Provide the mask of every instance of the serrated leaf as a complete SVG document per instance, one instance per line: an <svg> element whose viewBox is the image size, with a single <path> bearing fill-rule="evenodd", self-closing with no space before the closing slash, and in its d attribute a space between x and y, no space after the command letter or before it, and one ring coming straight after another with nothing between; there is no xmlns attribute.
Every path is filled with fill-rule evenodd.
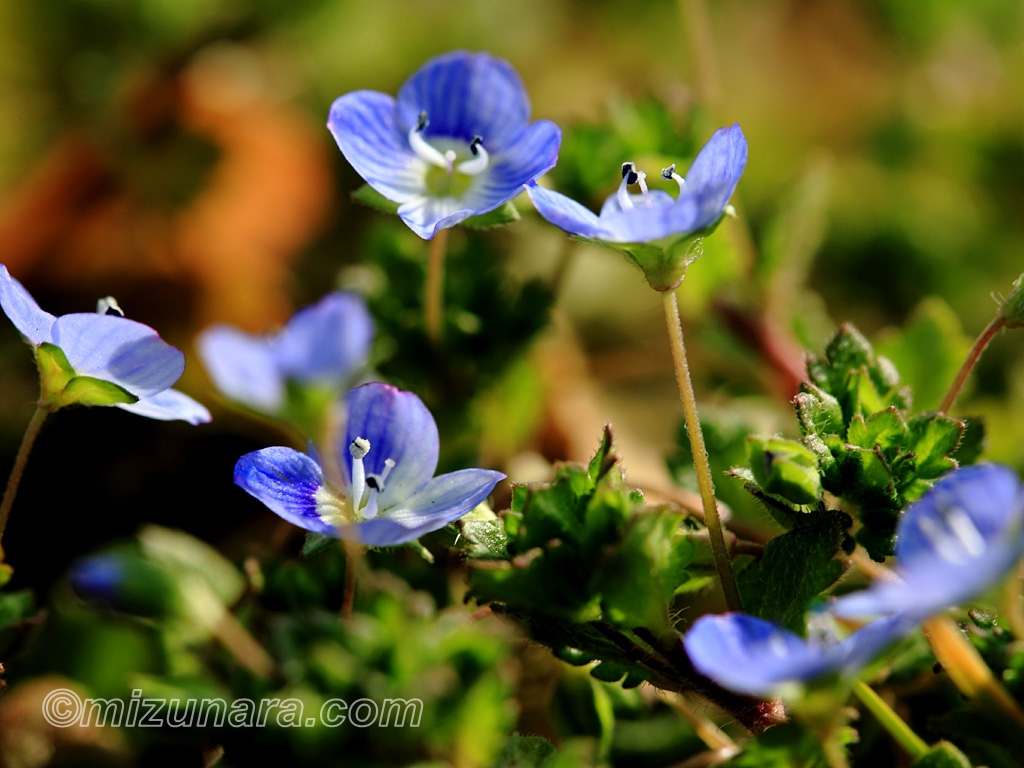
<svg viewBox="0 0 1024 768"><path fill-rule="evenodd" d="M839 578L845 570L845 564L835 557L842 545L843 521L836 515L821 515L814 523L796 528L769 541L760 560L742 571L738 580L744 610L760 618L779 624L800 635L805 633L804 615L810 602Z"/></svg>
<svg viewBox="0 0 1024 768"><path fill-rule="evenodd" d="M352 193L352 198L358 202L389 214L396 214L400 204L390 200L374 189L368 184L364 184Z"/></svg>
<svg viewBox="0 0 1024 768"><path fill-rule="evenodd" d="M965 428L964 422L943 414L927 413L913 417L909 422L910 438L909 448L916 456L916 477L920 479L935 479L956 467L956 462L950 457L956 450L963 436Z"/></svg>
<svg viewBox="0 0 1024 768"><path fill-rule="evenodd" d="M483 214L471 217L462 222L463 226L478 229L488 229L503 226L519 221L521 217L514 203L510 200L500 206L496 209Z"/></svg>
<svg viewBox="0 0 1024 768"><path fill-rule="evenodd" d="M860 414L856 414L851 421L847 436L847 443L863 448L871 449L877 446L884 451L890 448L903 448L906 444L909 433L908 426L900 412L894 407L890 407L871 413L866 419Z"/></svg>
<svg viewBox="0 0 1024 768"><path fill-rule="evenodd" d="M949 742L942 741L931 748L913 763L913 768L972 768L971 763L962 752Z"/></svg>

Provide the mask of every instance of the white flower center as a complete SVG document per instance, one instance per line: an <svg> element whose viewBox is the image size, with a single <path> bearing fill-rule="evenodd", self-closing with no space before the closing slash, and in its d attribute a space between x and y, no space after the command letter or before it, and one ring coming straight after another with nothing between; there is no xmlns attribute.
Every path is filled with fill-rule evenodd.
<svg viewBox="0 0 1024 768"><path fill-rule="evenodd" d="M350 444L349 449L352 457L351 480L351 497L353 510L357 517L363 519L373 519L377 514L377 495L384 490L386 479L395 465L395 461L390 458L385 459L383 473L366 475L364 460L365 456L370 452L371 446L367 439L357 436Z"/></svg>
<svg viewBox="0 0 1024 768"><path fill-rule="evenodd" d="M620 207L622 211L633 209L634 205L627 189L628 185L638 184L641 190L645 206L652 207L653 203L646 181L646 172L637 170L634 162L626 162L621 165L622 180L616 194Z"/></svg>
<svg viewBox="0 0 1024 768"><path fill-rule="evenodd" d="M429 123L426 112L421 112L417 123L407 134L410 147L416 155L430 167L427 176L427 187L431 194L438 197L449 196L460 196L468 189L470 180L462 177L471 177L479 175L488 168L490 157L483 145L483 137L475 136L467 146L462 142L436 138L431 143L423 135ZM435 169L440 169L441 173L431 172ZM457 163L460 157L466 158Z"/></svg>

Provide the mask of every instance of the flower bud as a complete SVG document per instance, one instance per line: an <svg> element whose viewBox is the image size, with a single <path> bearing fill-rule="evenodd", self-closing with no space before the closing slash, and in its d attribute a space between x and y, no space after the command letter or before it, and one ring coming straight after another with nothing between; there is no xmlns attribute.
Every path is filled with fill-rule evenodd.
<svg viewBox="0 0 1024 768"><path fill-rule="evenodd" d="M818 502L822 496L822 488L817 458L814 453L800 443L779 437L767 437L750 436L747 441L747 459L756 482L766 492L783 498L796 505L809 505Z"/></svg>

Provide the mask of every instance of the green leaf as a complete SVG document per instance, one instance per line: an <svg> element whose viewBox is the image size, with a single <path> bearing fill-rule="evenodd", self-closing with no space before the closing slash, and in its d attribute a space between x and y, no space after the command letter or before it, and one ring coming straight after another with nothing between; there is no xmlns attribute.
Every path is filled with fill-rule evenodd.
<svg viewBox="0 0 1024 768"><path fill-rule="evenodd" d="M956 463L951 457L959 445L966 427L963 421L941 414L927 413L913 417L909 423L911 440L909 448L916 456L916 477L923 479L935 479L956 467Z"/></svg>
<svg viewBox="0 0 1024 768"><path fill-rule="evenodd" d="M841 548L843 532L849 519L838 513L819 516L807 525L796 528L769 541L760 560L742 571L738 580L744 610L765 620L777 623L800 635L805 633L804 616L810 602L839 578L847 566L835 557Z"/></svg>
<svg viewBox="0 0 1024 768"><path fill-rule="evenodd" d="M909 432L907 424L898 409L891 407L871 413L866 419L860 414L856 414L851 421L846 438L848 443L862 448L871 449L878 447L884 450L891 447L900 448L904 446Z"/></svg>
<svg viewBox="0 0 1024 768"><path fill-rule="evenodd" d="M971 763L964 754L951 743L943 741L935 745L913 763L913 768L972 768Z"/></svg>
<svg viewBox="0 0 1024 768"><path fill-rule="evenodd" d="M754 477L759 487L768 494L778 496L797 506L816 504L822 498L822 487L816 455L802 444L784 438L749 436L747 442L747 459Z"/></svg>
<svg viewBox="0 0 1024 768"><path fill-rule="evenodd" d="M523 736L514 733L505 745L494 768L546 768L552 763L556 756L556 750L546 739L536 736Z"/></svg>
<svg viewBox="0 0 1024 768"><path fill-rule="evenodd" d="M463 226L478 229L488 229L507 225L519 221L521 217L513 201L509 200L501 206L486 213L471 217L462 222Z"/></svg>
<svg viewBox="0 0 1024 768"><path fill-rule="evenodd" d="M307 532L304 544L301 550L302 556L307 557L322 551L330 547L339 545L336 537L314 532Z"/></svg>
<svg viewBox="0 0 1024 768"><path fill-rule="evenodd" d="M352 193L352 198L358 202L386 213L392 214L396 214L400 204L390 200L374 189L369 184L365 184Z"/></svg>

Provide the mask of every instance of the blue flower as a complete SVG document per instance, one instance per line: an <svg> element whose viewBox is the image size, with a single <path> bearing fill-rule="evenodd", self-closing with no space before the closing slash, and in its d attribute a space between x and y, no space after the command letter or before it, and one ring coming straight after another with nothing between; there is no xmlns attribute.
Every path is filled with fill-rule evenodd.
<svg viewBox="0 0 1024 768"><path fill-rule="evenodd" d="M974 597L1000 581L1024 553L1024 490L1016 474L1006 466L980 464L959 469L945 476L903 514L898 524L895 551L897 580L877 581L867 589L839 597L829 609L834 615L851 618L899 613L920 620Z"/></svg>
<svg viewBox="0 0 1024 768"><path fill-rule="evenodd" d="M769 622L745 614L731 613L722 615L706 615L697 620L683 639L685 649L696 670L721 686L738 693L764 697L787 693L796 684L804 684L826 676L852 677L890 644L911 630L917 623L901 615L869 623L840 642L833 637L815 636L807 640Z"/></svg>
<svg viewBox="0 0 1024 768"><path fill-rule="evenodd" d="M75 403L90 405L113 405L146 417L163 420L181 419L194 424L209 422L210 414L204 407L184 394L169 388L184 371L185 357L179 350L163 341L151 327L125 318L112 298L101 300L97 313L75 313L57 317L42 310L24 287L0 263L0 306L18 330L35 349L41 376L40 407L53 410Z"/></svg>
<svg viewBox="0 0 1024 768"><path fill-rule="evenodd" d="M527 184L555 166L561 139L560 129L549 121L528 122L530 105L521 80L508 63L489 54L458 51L436 57L425 64L400 88L397 99L379 92L362 90L343 95L333 103L327 125L347 160L375 191L399 205L397 213L418 236L430 240L442 229L451 227L470 217L491 211L518 195Z"/></svg>
<svg viewBox="0 0 1024 768"><path fill-rule="evenodd" d="M372 547L403 544L444 526L470 511L485 499L504 474L482 469L468 469L434 477L438 457L439 439L434 419L417 395L380 383L370 383L349 391L345 397L346 422L343 437L323 463L306 454L284 447L273 447L241 456L235 467L234 482L289 522L311 531L357 541Z"/></svg>
<svg viewBox="0 0 1024 768"><path fill-rule="evenodd" d="M679 285L688 262L692 260L691 246L694 239L713 230L724 214L729 200L745 167L747 158L747 142L738 124L716 131L694 160L685 179L676 173L674 164L662 171L662 178L677 182L679 193L676 198L661 190L648 190L645 172L637 170L633 162L622 165L622 181L616 193L608 197L598 215L560 193L532 184L527 187L530 197L539 214L568 233L614 247L626 253L644 272L655 290L669 290ZM628 186L639 185L642 194L629 194Z"/></svg>
<svg viewBox="0 0 1024 768"><path fill-rule="evenodd" d="M253 335L227 325L217 325L203 331L197 339L197 349L214 384L227 398L262 412L277 414L285 407L288 381L344 389L366 367L374 332L373 321L361 297L354 293L334 292L312 305L298 311L277 334Z"/></svg>

